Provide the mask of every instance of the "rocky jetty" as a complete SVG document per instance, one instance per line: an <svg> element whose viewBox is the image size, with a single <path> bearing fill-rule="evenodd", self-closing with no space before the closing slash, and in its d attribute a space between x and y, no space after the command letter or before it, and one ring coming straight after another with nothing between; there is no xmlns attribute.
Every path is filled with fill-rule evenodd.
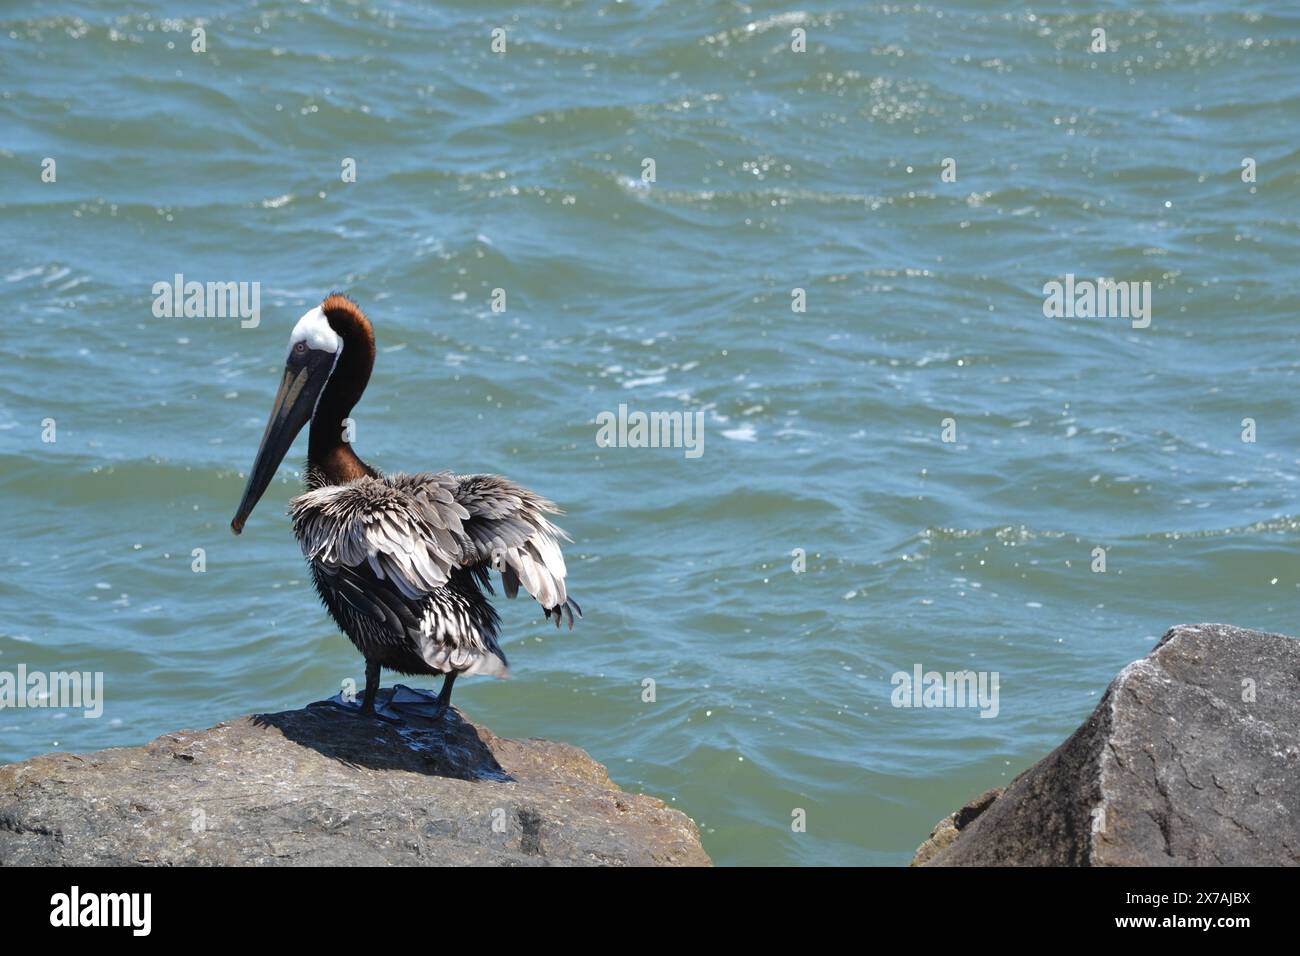
<svg viewBox="0 0 1300 956"><path fill-rule="evenodd" d="M1300 640L1219 624L1176 626L1162 638L1148 657L1128 665L1114 680L1094 712L1069 739L1001 790L990 791L940 822L918 850L912 865L1157 866L1300 865Z"/></svg>
<svg viewBox="0 0 1300 956"><path fill-rule="evenodd" d="M686 815L651 797L625 793L611 782L605 769L579 748L538 739L514 740L498 737L452 709L439 724L414 718L394 723L360 717L323 702L300 710L238 718L206 730L169 733L142 747L106 750L86 755L52 754L0 767L0 865L709 865L695 825Z"/></svg>

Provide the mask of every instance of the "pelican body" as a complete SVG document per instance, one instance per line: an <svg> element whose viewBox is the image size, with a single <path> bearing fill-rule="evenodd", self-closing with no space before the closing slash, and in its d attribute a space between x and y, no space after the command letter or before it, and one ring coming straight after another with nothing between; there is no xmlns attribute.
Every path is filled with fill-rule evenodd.
<svg viewBox="0 0 1300 956"><path fill-rule="evenodd" d="M565 590L566 569L559 542L571 540L545 516L558 511L551 502L504 478L491 474L455 475L449 472L384 475L359 458L345 439L344 422L364 392L377 354L372 326L360 308L347 297L335 293L300 318L291 334L283 378L231 529L238 535L300 431L310 421L305 493L290 501L293 529L309 565L314 586L333 619L366 659L366 685L360 712L373 715L382 667L408 675L445 675L432 715L439 718L449 706L452 684L459 673L507 676L507 660L497 641L500 620L486 595L492 593L491 571L498 571L506 596L515 597L521 584L543 607L547 620L572 622L581 609Z"/></svg>

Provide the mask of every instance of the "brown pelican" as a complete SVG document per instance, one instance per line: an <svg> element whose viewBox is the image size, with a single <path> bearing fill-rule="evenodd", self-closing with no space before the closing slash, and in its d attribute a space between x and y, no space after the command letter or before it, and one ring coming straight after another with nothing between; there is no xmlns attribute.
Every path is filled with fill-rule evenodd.
<svg viewBox="0 0 1300 956"><path fill-rule="evenodd" d="M431 714L436 719L447 710L454 680L460 673L507 676L507 660L497 642L498 617L483 591L491 592L490 570L498 570L507 596L514 598L521 583L557 625L566 617L570 628L581 607L566 594L566 570L559 543L570 538L544 515L559 512L551 502L502 477L488 474L456 475L449 472L383 475L356 456L345 436L344 421L362 395L372 372L376 351L372 326L358 306L345 295L333 294L300 318L291 333L285 372L231 528L238 535L301 429L311 420L305 479L308 491L289 502L294 531L309 564L315 587L333 619L366 659L363 713L373 715L382 667L410 675L445 675Z"/></svg>

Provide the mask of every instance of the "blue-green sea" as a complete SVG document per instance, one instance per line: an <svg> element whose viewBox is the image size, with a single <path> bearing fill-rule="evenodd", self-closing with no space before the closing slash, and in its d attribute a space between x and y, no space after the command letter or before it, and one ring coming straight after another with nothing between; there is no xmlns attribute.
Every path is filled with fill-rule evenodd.
<svg viewBox="0 0 1300 956"><path fill-rule="evenodd" d="M162 733L319 700L361 676L361 659L319 605L283 509L302 483L303 437L238 539L228 528L270 408L293 322L334 289L351 293L375 323L379 358L355 418L357 452L384 471L500 471L564 507L570 589L587 613L574 632L556 632L528 599L500 605L513 679L463 678L454 702L501 736L542 736L586 748L625 789L657 795L693 817L716 864L906 864L938 818L1042 758L1093 710L1111 678L1177 622L1220 621L1294 634L1300 597L1300 8L1285 2L1068 3L417 2L263 0L30 2L0 8L0 670L102 672L103 716L62 708L0 708L0 760L140 744ZM597 417L620 407L703 416L703 451L597 445ZM915 669L997 674L999 707L895 708L892 675ZM1044 315L1045 285L1069 276L1149 288L1149 317ZM184 280L257 284L259 318L157 316L154 286Z"/></svg>

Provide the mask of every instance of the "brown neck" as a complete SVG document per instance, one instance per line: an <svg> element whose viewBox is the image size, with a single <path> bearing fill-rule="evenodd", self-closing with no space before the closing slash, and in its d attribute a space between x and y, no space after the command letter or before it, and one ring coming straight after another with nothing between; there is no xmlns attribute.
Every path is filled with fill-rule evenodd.
<svg viewBox="0 0 1300 956"><path fill-rule="evenodd" d="M375 349L373 332L367 319L356 305L341 295L332 295L323 302L322 308L333 329L342 338L342 351L318 402L310 427L308 466L309 483L339 484L366 476L377 477L378 473L358 457L344 437L344 422L364 392L373 368Z"/></svg>

